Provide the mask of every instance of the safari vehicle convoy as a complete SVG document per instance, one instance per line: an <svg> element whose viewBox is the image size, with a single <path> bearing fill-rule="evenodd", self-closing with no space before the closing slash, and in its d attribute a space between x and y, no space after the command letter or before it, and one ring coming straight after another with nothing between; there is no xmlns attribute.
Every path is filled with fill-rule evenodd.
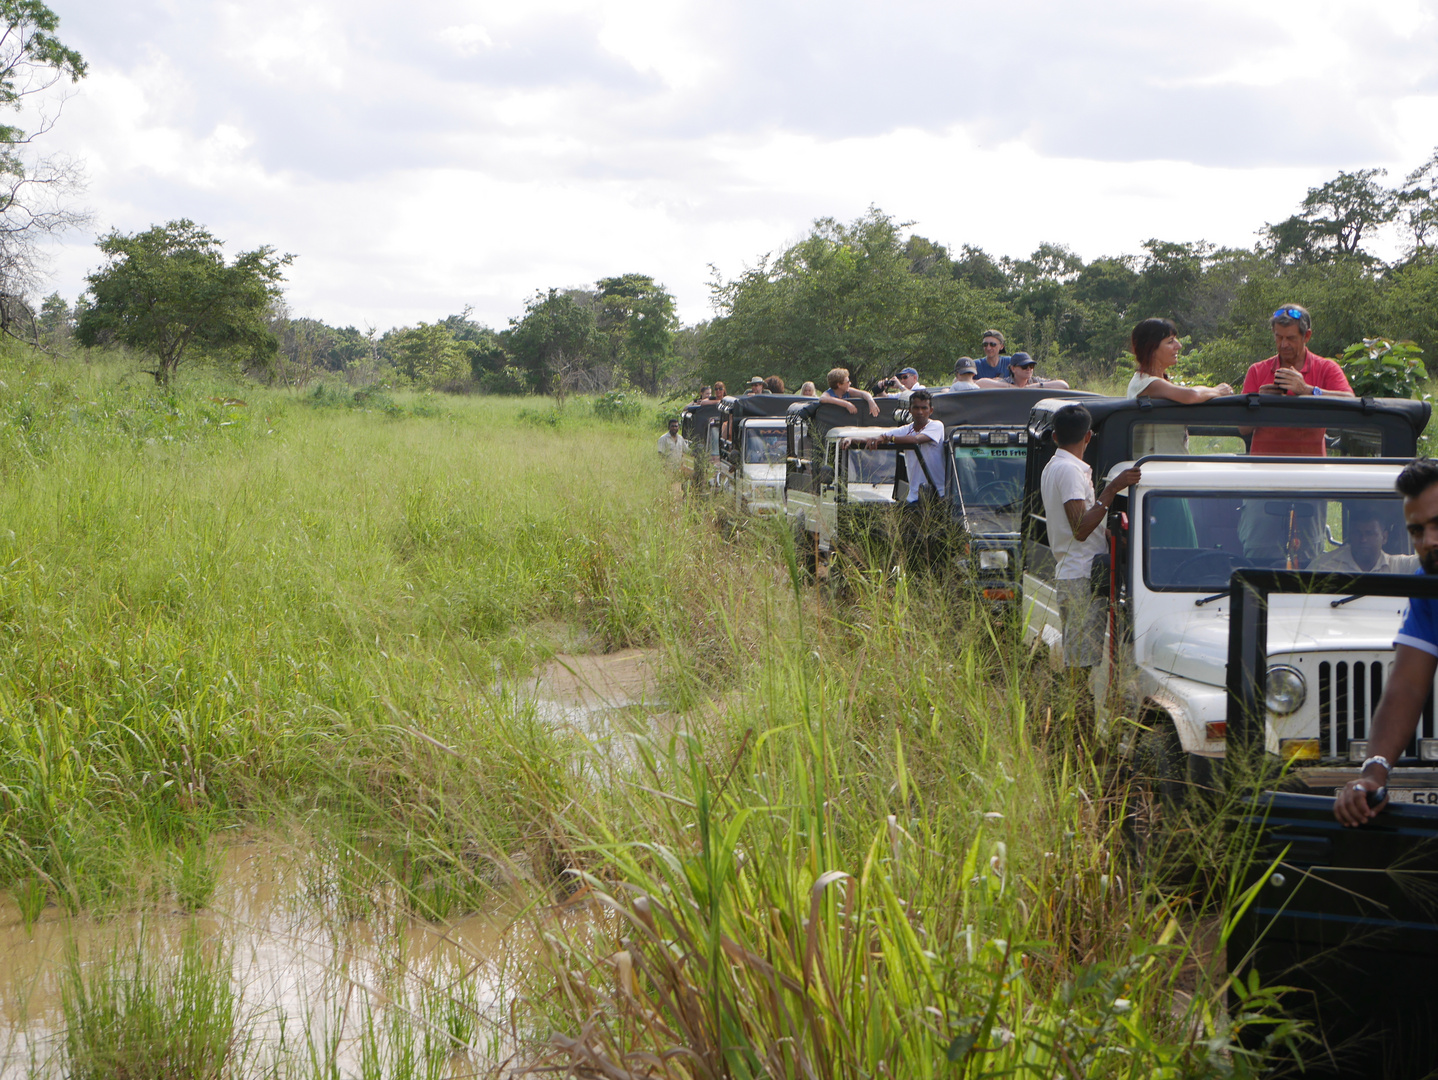
<svg viewBox="0 0 1438 1080"><path fill-rule="evenodd" d="M945 497L967 539L976 583L990 600L1012 600L1016 594L1019 507L1027 449L1027 421L1034 403L1051 398L1102 400L1082 391L1012 389L992 392L933 393L933 419L945 427ZM870 530L878 510L895 506L906 497L908 480L897 449L871 449L845 443L867 439L908 423L907 403L903 399L880 397L877 418L811 399L789 406L786 478L787 513L811 562L821 561L835 549L837 536Z"/></svg>
<svg viewBox="0 0 1438 1080"><path fill-rule="evenodd" d="M1095 431L1085 456L1099 485L1136 462L1142 477L1108 512L1109 561L1095 560L1097 593L1107 599L1109 632L1104 662L1093 671L1100 717L1135 716L1148 730L1138 743L1139 763L1171 798L1181 794L1184 780L1207 782L1226 749L1229 578L1237 569L1350 569L1356 556L1375 570L1410 574L1415 566L1393 480L1415 450L1432 408L1424 401L1243 395L1192 405L1144 399L1087 400ZM1393 660L1392 642L1406 606L1401 599L1377 596L1286 595L1273 598L1268 617L1265 746L1313 791L1326 794L1356 773L1367 752L1367 728ZM1053 456L1052 419L1065 400L1038 402L1029 422L1023 509L1022 581L1025 633L1056 649L1062 646L1062 628L1040 486L1043 468ZM1438 769L1403 767L1390 781L1400 801L1438 801ZM1431 697L1406 766L1438 762ZM1254 456L1248 452L1256 431L1268 432L1262 444L1307 449L1303 456Z"/></svg>

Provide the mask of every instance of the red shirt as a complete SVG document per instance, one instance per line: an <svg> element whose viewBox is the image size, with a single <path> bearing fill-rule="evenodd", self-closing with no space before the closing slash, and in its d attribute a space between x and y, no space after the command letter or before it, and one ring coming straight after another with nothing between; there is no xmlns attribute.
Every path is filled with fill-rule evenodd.
<svg viewBox="0 0 1438 1080"><path fill-rule="evenodd" d="M1254 431L1249 452L1256 455L1295 456L1326 456L1325 428L1259 428ZM1340 366L1335 362L1306 350L1303 364L1299 371L1304 381L1309 385L1323 390L1351 392L1351 387ZM1250 366L1244 381L1243 393L1257 393L1263 385L1273 384L1280 361L1277 355Z"/></svg>

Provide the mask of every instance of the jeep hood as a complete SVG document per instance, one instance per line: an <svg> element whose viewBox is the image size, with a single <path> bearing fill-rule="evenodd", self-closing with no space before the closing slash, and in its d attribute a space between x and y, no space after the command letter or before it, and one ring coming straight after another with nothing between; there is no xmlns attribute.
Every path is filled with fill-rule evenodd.
<svg viewBox="0 0 1438 1080"><path fill-rule="evenodd" d="M1269 654L1389 650L1401 619L1391 611L1350 611L1341 613L1329 608L1326 598L1322 602L1322 610L1271 611L1269 618ZM1151 645L1145 663L1156 670L1212 686L1226 686L1229 622L1227 610L1204 612L1200 609L1185 619L1172 619L1151 631Z"/></svg>
<svg viewBox="0 0 1438 1080"><path fill-rule="evenodd" d="M784 464L756 463L746 463L743 467L745 478L752 481L761 482L777 482L781 484L786 480L786 468Z"/></svg>

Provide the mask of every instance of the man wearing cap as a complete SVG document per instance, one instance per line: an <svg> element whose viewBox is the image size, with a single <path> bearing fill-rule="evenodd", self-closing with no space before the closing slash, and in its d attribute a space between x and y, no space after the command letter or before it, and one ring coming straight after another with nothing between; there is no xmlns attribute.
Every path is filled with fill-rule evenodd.
<svg viewBox="0 0 1438 1080"><path fill-rule="evenodd" d="M897 377L903 388L904 396L918 389L926 389L925 385L919 382L918 372L913 367L906 367L897 372Z"/></svg>
<svg viewBox="0 0 1438 1080"><path fill-rule="evenodd" d="M1033 373L1037 362L1026 352L1020 351L1013 354L1006 377L995 379L980 379L979 386L990 388L1036 388L1067 389L1069 385L1065 380L1040 378Z"/></svg>
<svg viewBox="0 0 1438 1080"><path fill-rule="evenodd" d="M996 329L984 330L982 337L983 356L977 363L977 376L981 379L998 379L1007 375L1011 357L1002 354L1005 341L1004 335Z"/></svg>
<svg viewBox="0 0 1438 1080"><path fill-rule="evenodd" d="M965 356L960 358L955 365L955 375L954 380L949 389L953 391L968 391L981 389L975 378L978 368L977 362L973 358Z"/></svg>
<svg viewBox="0 0 1438 1080"><path fill-rule="evenodd" d="M746 396L753 395L762 395L765 391L765 381L762 377L754 376L749 381Z"/></svg>

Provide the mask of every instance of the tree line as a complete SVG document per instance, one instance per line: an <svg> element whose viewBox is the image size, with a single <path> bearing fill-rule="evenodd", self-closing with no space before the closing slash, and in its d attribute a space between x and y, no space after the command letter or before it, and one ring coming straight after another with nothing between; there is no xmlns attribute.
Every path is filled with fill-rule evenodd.
<svg viewBox="0 0 1438 1080"><path fill-rule="evenodd" d="M443 390L562 395L627 387L678 397L715 378L738 386L754 375L780 375L790 386L845 366L857 383L912 365L929 381L943 382L959 356L974 354L985 328L1003 329L1011 349L1026 349L1048 370L1084 384L1124 369L1130 326L1154 314L1173 319L1190 341L1180 372L1221 381L1238 381L1249 364L1271 352L1267 315L1284 302L1300 302L1315 314L1314 350L1333 357L1364 337L1411 341L1431 354L1438 343L1437 153L1399 186L1385 187L1378 169L1345 173L1310 191L1291 217L1263 228L1250 249L1151 238L1138 253L1084 259L1062 244L1045 242L1026 258L996 257L968 244L955 250L922 236L875 207L852 223L820 218L799 242L727 279L716 274L711 286L715 317L688 327L677 322L672 295L649 275L629 273L598 280L591 288L550 288L536 292L505 328L496 330L473 320L471 310L379 333L288 315L276 283L284 260L267 247L234 259L266 279L251 297L252 327L221 340L201 333L194 339L207 349L248 348L248 371L294 385L328 374ZM213 237L185 221L131 237L113 234L100 243L111 262L90 277L90 289L73 312L55 295L42 304L40 322L46 330L69 327L86 345L114 339L145 350L144 333L127 338L113 298L138 295L132 282L116 289L114 281L131 273L140 251L186 252L191 265L219 275L225 266ZM1385 263L1371 248L1382 230L1398 231L1403 254ZM156 290L178 289L175 274L155 272Z"/></svg>
<svg viewBox="0 0 1438 1080"><path fill-rule="evenodd" d="M1060 242L1043 243L1027 257L994 256L969 244L951 247L923 236L876 207L852 222L819 218L800 241L726 279L716 271L710 288L714 317L686 327L676 318L674 297L650 275L626 272L579 287L543 287L499 330L475 321L470 310L381 332L291 315L282 291L290 256L267 245L226 258L221 240L191 220L172 221L131 235L113 230L97 243L103 260L73 306L56 293L35 304L40 240L84 220L64 199L76 180L72 167L31 153L40 131L0 126L0 331L51 348L119 344L137 351L158 383L165 384L194 356L229 363L258 378L295 386L326 376L443 390L564 395L628 387L677 398L716 378L736 387L754 375L780 375L790 386L845 366L857 384L913 365L929 383L945 381L958 357L975 353L983 330L996 327L1050 370L1080 384L1112 376L1123 366L1130 326L1145 317L1174 319L1191 345L1178 372L1230 382L1270 350L1267 315L1284 302L1302 303L1314 313L1314 351L1333 356L1366 337L1410 341L1431 355L1438 344L1438 153L1394 185L1379 168L1350 171L1309 190L1289 218L1262 226L1248 249L1153 237L1137 252L1084 259ZM32 96L87 74L84 59L57 38L58 19L41 0L0 0L0 105L17 110ZM1385 262L1374 250L1381 236L1397 240L1400 255Z"/></svg>

